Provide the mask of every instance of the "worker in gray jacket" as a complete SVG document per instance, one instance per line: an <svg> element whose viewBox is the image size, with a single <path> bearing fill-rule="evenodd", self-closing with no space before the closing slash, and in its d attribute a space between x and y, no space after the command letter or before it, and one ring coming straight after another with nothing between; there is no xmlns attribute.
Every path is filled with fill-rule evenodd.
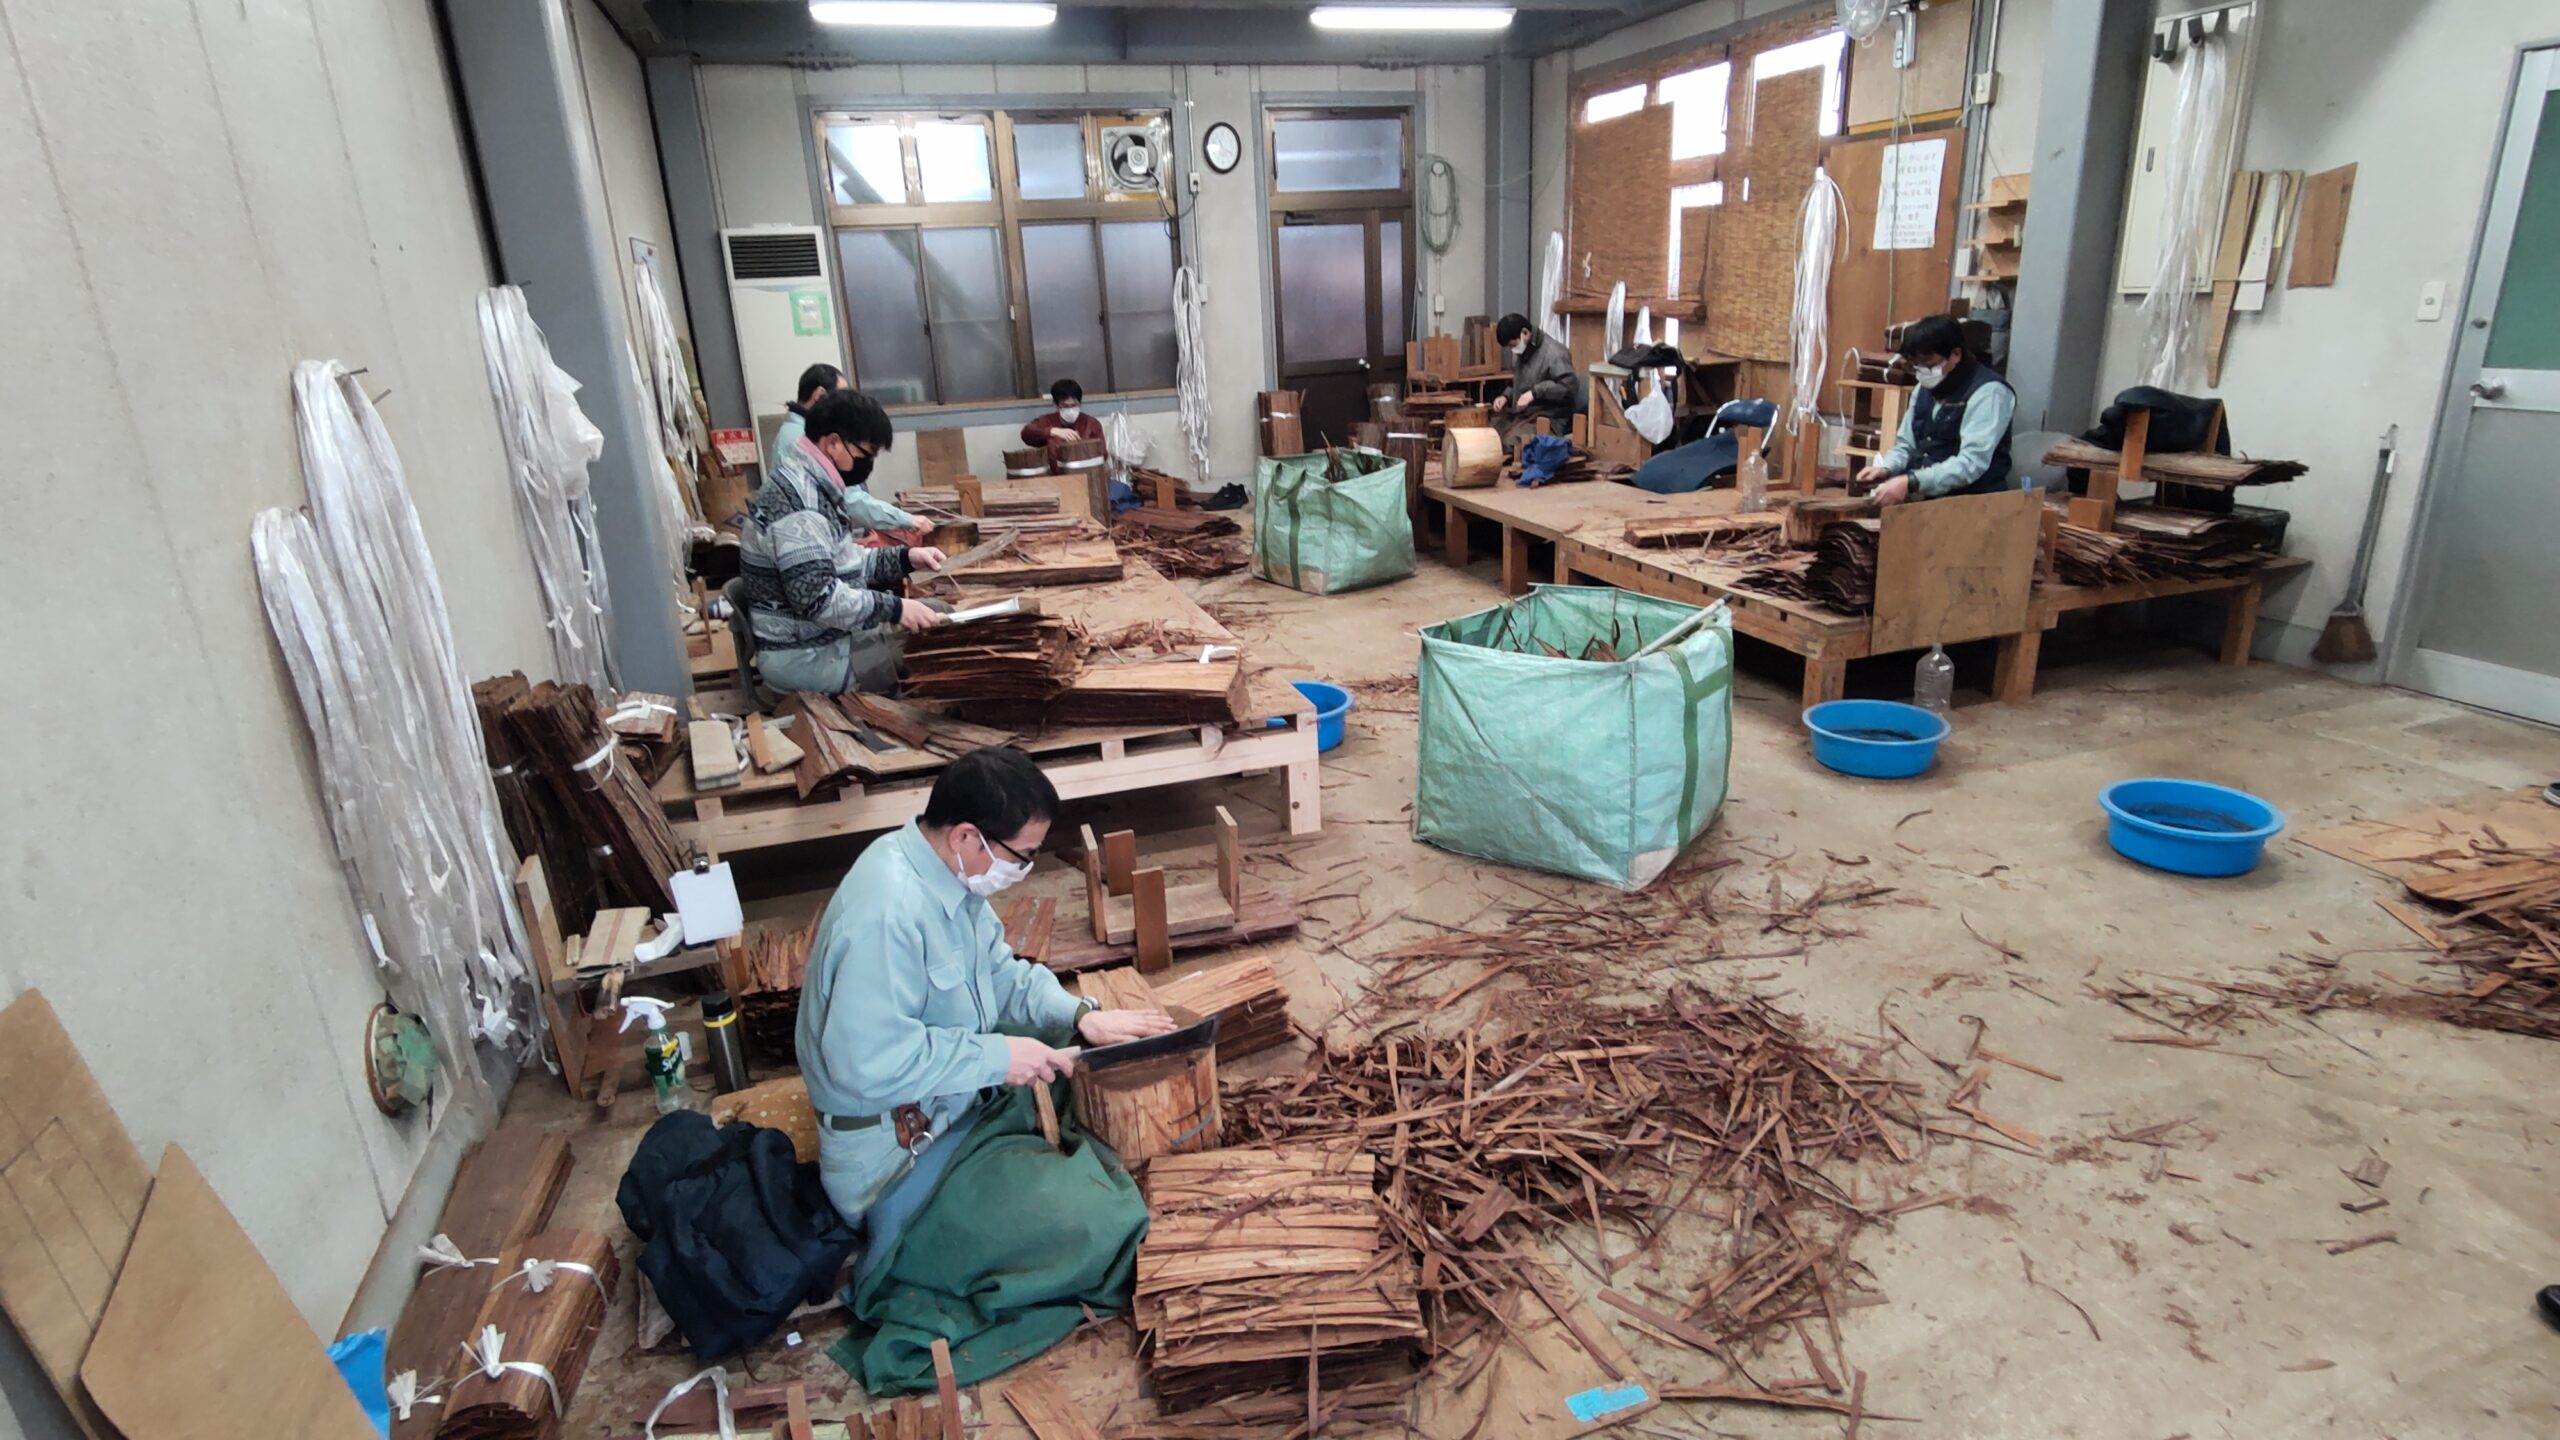
<svg viewBox="0 0 2560 1440"><path fill-rule="evenodd" d="M837 389L808 406L805 433L790 450L777 455L768 478L751 499L740 549L740 570L760 678L775 691L830 694L893 690L903 634L941 623L936 609L902 594L909 573L939 569L946 557L930 546L864 545L870 527L852 513L848 497L859 493L877 454L893 442L892 424L877 402L857 391Z"/></svg>
<svg viewBox="0 0 2560 1440"><path fill-rule="evenodd" d="M1509 388L1492 403L1498 422L1514 430L1534 429L1536 419L1548 419L1552 433L1570 434L1572 417L1583 408L1583 388L1566 347L1537 331L1523 314L1514 313L1503 316L1496 326L1496 340L1510 355L1513 374Z"/></svg>

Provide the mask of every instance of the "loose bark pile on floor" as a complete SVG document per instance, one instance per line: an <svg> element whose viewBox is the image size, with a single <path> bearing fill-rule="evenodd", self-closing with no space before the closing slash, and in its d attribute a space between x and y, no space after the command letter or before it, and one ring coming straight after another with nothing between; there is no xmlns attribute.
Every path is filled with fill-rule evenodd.
<svg viewBox="0 0 2560 1440"><path fill-rule="evenodd" d="M1149 506L1123 513L1113 524L1112 539L1123 555L1145 560L1166 575L1179 578L1210 578L1235 572L1249 564L1251 551L1238 523L1224 515L1196 510L1166 510Z"/></svg>
<svg viewBox="0 0 2560 1440"><path fill-rule="evenodd" d="M2333 975L2299 981L2282 997L2302 1008L2354 1008L2549 1039L2560 1039L2560 848L2513 850L2494 855L2479 868L2413 877L2406 882L2409 893L2435 913L2392 911L2435 951L2430 962L2451 970L2455 988L2347 984Z"/></svg>
<svg viewBox="0 0 2560 1440"><path fill-rule="evenodd" d="M1803 1321L1829 1322L1855 1302L1845 1247L1880 1211L1858 1203L1834 1169L1882 1153L1898 1163L1911 1157L1889 1127L1919 1127L1895 1083L1810 1044L1793 1021L1764 1002L1680 988L1661 1006L1610 1009L1554 995L1520 996L1514 1018L1447 1037L1389 1036L1346 1051L1318 1050L1297 1074L1233 1087L1225 1105L1231 1144L1356 1144L1378 1159L1387 1226L1412 1254L1436 1329L1472 1314L1493 1314L1506 1291L1543 1283L1521 1259L1520 1244L1583 1220L1600 1236L1601 1254L1575 1258L1605 1281L1647 1273L1674 1214L1707 1214L1731 1227L1725 1261L1667 1291L1619 1305L1662 1332L1722 1357Z"/></svg>
<svg viewBox="0 0 2560 1440"><path fill-rule="evenodd" d="M1157 1397L1167 1409L1187 1409L1228 1397L1295 1387L1303 1394L1320 1391L1328 1375L1340 1384L1409 1381L1427 1336L1412 1256L1386 1234L1387 1200L1374 1191L1375 1160L1349 1147L1298 1147L1282 1150L1232 1149L1153 1158L1143 1181L1152 1221L1137 1256L1134 1312Z"/></svg>

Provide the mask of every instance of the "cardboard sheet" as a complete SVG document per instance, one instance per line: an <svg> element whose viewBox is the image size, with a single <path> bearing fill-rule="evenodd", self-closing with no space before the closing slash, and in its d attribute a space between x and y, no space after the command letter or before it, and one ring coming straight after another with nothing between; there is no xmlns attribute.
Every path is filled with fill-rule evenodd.
<svg viewBox="0 0 2560 1440"><path fill-rule="evenodd" d="M80 1367L121 1270L151 1186L150 1172L43 994L30 990L0 1012L0 1305L76 1418L93 1437L111 1433L79 1385Z"/></svg>
<svg viewBox="0 0 2560 1440"><path fill-rule="evenodd" d="M2298 836L2300 843L2404 882L2429 876L2478 868L2489 861L2480 852L2485 850L2560 848L2560 809L2543 801L2538 785L2510 791L2488 790L2449 805L2428 808L2384 819L2355 821Z"/></svg>
<svg viewBox="0 0 2560 1440"><path fill-rule="evenodd" d="M125 1263L80 1374L100 1409L127 1436L139 1440L371 1440L375 1433L353 1393L253 1243L179 1146L167 1147Z"/></svg>

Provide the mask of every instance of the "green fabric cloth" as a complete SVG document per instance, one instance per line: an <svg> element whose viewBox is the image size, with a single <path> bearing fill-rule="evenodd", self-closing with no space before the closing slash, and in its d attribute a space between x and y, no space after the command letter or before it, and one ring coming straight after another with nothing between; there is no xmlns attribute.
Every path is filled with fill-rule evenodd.
<svg viewBox="0 0 2560 1440"><path fill-rule="evenodd" d="M886 1258L856 1285L852 1302L857 1327L828 1351L875 1398L934 1390L931 1341L948 1339L959 1384L975 1385L1046 1351L1084 1321L1086 1306L1098 1313L1124 1311L1131 1301L1136 1251L1148 1225L1144 1199L1116 1156L1075 1124L1063 1081L1053 1089L1063 1153L1052 1150L1040 1132L1034 1098L1027 1087L1005 1087L964 1137L940 1181L903 1229Z"/></svg>
<svg viewBox="0 0 2560 1440"><path fill-rule="evenodd" d="M1405 465L1372 450L1339 450L1342 478L1328 480L1334 457L1326 452L1260 459L1254 495L1254 576L1308 593L1333 594L1404 578L1415 571L1413 534L1407 504Z"/></svg>

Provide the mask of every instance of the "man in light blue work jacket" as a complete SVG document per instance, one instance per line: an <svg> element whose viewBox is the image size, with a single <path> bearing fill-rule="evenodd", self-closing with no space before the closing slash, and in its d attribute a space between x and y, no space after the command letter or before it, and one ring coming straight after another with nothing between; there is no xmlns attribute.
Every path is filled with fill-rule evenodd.
<svg viewBox="0 0 2560 1440"><path fill-rule="evenodd" d="M981 1092L996 1086L1046 1083L1072 1069L1073 1058L1037 1040L992 1033L1001 1025L1074 1033L1088 1046L1166 1033L1174 1024L1162 1011L1099 1010L1069 994L1046 968L1014 956L987 898L1025 878L1054 818L1059 798L1046 776L1020 750L991 747L960 756L937 779L922 817L868 847L833 896L814 936L798 1022L796 1055L820 1122L821 1177L837 1209L855 1225L928 1146L951 1143L974 1122Z"/></svg>

